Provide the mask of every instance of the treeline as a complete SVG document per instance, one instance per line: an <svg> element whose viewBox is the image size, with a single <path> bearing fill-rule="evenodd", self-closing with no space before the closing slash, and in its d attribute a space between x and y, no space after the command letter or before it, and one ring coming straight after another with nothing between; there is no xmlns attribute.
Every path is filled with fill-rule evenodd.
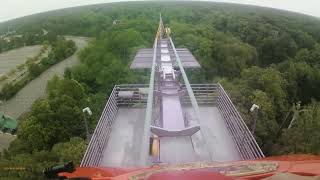
<svg viewBox="0 0 320 180"><path fill-rule="evenodd" d="M73 55L77 48L75 44L72 40L67 40L63 37L61 36L57 36L55 40L50 43L52 48L53 49L49 52L48 57L45 57L41 59L40 63L32 63L28 64L28 70L30 74L32 77L36 77L51 66Z"/></svg>
<svg viewBox="0 0 320 180"><path fill-rule="evenodd" d="M88 104L88 101L85 89L77 81L66 78L62 79L55 77L47 83L47 97L36 101L33 105L29 113L20 119L17 137L11 144L8 150L2 156L0 163L0 173L1 177L25 179L43 179L42 170L46 167L73 160L76 165L79 165L85 149L87 145L83 139L85 135L83 119L82 108ZM1 171L6 167L24 167L27 169L20 171Z"/></svg>
<svg viewBox="0 0 320 180"><path fill-rule="evenodd" d="M37 77L51 66L73 55L77 48L75 44L72 40L66 40L64 37L53 34L54 35L49 34L49 35L45 37L46 41L44 41L44 46L49 46L51 47L51 51L49 53L47 57L44 57L40 59L39 60L40 56L35 57L27 62L28 75L24 77L20 80L16 82L10 82L5 84L2 89L0 93L0 99L5 100L7 100L14 96L20 90L31 81Z"/></svg>
<svg viewBox="0 0 320 180"><path fill-rule="evenodd" d="M44 41L46 37L41 29L36 31L26 32L21 32L21 34L19 34L16 32L5 35L3 31L2 35L0 37L0 53L10 50L18 48L25 46L28 46L40 44Z"/></svg>

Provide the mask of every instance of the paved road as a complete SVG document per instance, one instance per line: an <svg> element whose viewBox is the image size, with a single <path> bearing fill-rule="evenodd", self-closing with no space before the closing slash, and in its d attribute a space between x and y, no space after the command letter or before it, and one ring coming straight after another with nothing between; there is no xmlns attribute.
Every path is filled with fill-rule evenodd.
<svg viewBox="0 0 320 180"><path fill-rule="evenodd" d="M0 56L0 64L1 62L0 70L0 74L3 73L3 74L7 73L11 70L16 68L19 65L25 63L28 59L29 58L36 56L40 51L42 47L41 45L36 45L34 46L28 46L15 49L5 52L1 53Z"/></svg>
<svg viewBox="0 0 320 180"><path fill-rule="evenodd" d="M25 63L25 62L28 58L30 55L31 54L26 54L22 52L17 51L17 53L19 56L19 57L23 63L20 62L16 67L13 67L13 69L8 69L8 71L13 70L15 70L15 73L8 75L10 74L6 73L7 77L8 78L0 82L0 89L2 89L5 84L9 82L14 82L19 81L23 78L28 75L28 68ZM39 63L43 57L47 57L49 52L51 48L49 46L48 48L38 59L35 63ZM38 55L39 55L41 49L37 49L37 47L39 47L43 48L42 46L38 45L34 46L31 47L35 47L34 49L34 53L38 53L32 57L32 58ZM24 68L19 70L17 67L18 65L23 65L23 64L26 66L22 67ZM2 61L1 57L1 53L0 56L1 66L3 65L1 64L5 64L6 60L4 61ZM14 56L18 56L16 55L12 55L12 57L8 56L8 57L12 59ZM2 66L0 69L0 72L1 70ZM13 49L12 51L14 51Z"/></svg>
<svg viewBox="0 0 320 180"><path fill-rule="evenodd" d="M40 75L40 76L33 80L29 83L17 93L14 97L0 105L0 112L1 112L12 117L17 118L23 113L30 109L34 101L41 97L45 96L45 92L47 81L51 79L54 75L63 76L65 68L75 66L79 61L77 57L77 52L87 45L89 39L84 37L74 37L68 36L67 39L72 39L77 45L78 49L76 53L72 56L58 63L51 67ZM15 136L0 133L0 153L4 149L8 147L11 141L14 140Z"/></svg>
<svg viewBox="0 0 320 180"><path fill-rule="evenodd" d="M1 112L12 117L17 118L23 113L30 109L34 101L41 97L45 95L45 92L47 81L51 79L54 75L63 76L65 68L73 66L79 62L76 53L74 55L54 65L44 72L38 77L29 83L17 93L14 97L0 105L0 112ZM78 51L86 46L88 38L78 37L66 37L73 40L76 44L78 48Z"/></svg>

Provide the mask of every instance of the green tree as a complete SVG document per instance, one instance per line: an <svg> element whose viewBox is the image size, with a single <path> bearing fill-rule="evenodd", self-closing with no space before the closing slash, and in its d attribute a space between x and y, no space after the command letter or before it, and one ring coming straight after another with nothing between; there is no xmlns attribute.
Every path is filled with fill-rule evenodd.
<svg viewBox="0 0 320 180"><path fill-rule="evenodd" d="M255 90L250 97L252 104L255 104L259 105L258 115L257 120L256 128L256 132L255 134L257 142L261 145L265 152L267 153L271 152L272 148L272 143L273 145L276 139L277 131L279 128L275 115L276 115L275 108L273 104L272 99L264 92L260 90ZM251 117L252 121L254 117L253 118L251 114Z"/></svg>
<svg viewBox="0 0 320 180"><path fill-rule="evenodd" d="M31 63L29 64L28 65L28 70L30 74L33 78L39 76L43 71L42 67L39 65L41 64Z"/></svg>
<svg viewBox="0 0 320 180"><path fill-rule="evenodd" d="M304 107L305 111L301 112L299 116L296 116L295 122L290 129L283 130L283 134L280 141L281 147L281 153L309 153L320 154L320 138L319 134L320 124L320 106L319 102L312 102L309 106Z"/></svg>
<svg viewBox="0 0 320 180"><path fill-rule="evenodd" d="M241 74L241 78L246 85L251 89L258 89L264 91L272 100L272 101L275 105L279 115L286 107L286 89L287 83L285 79L283 77L280 72L273 68L268 68L264 69L257 67L251 67L253 68L245 69Z"/></svg>
<svg viewBox="0 0 320 180"><path fill-rule="evenodd" d="M52 152L57 155L58 158L59 156L60 163L65 163L71 161L73 161L76 166L79 166L80 164L86 149L86 143L84 139L77 137L73 137L75 138L71 138L69 142L55 144L52 149Z"/></svg>

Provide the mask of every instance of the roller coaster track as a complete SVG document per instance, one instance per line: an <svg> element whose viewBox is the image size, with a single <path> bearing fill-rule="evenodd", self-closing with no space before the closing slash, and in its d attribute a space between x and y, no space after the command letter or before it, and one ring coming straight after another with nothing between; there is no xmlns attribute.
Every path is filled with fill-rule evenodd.
<svg viewBox="0 0 320 180"><path fill-rule="evenodd" d="M108 99L81 163L81 167L94 166L115 166L140 167L158 163L166 163L173 164L196 161L220 161L249 160L265 157L256 141L221 84L190 84L184 68L198 68L198 64L192 55L188 50L176 48L170 35L170 29L164 27L160 14L159 26L152 49L144 49L138 52L131 67L151 68L149 84L130 84L116 85Z"/></svg>

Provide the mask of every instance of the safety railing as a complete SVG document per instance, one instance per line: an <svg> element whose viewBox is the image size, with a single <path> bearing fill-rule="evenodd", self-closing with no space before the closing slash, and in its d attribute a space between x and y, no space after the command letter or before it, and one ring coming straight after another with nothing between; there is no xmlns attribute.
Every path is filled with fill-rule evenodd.
<svg viewBox="0 0 320 180"><path fill-rule="evenodd" d="M116 117L118 109L116 95L116 85L110 95L99 120L95 130L88 145L87 149L80 165L82 167L95 166L99 166L101 160L104 152L104 150L108 142L113 123Z"/></svg>
<svg viewBox="0 0 320 180"><path fill-rule="evenodd" d="M147 84L123 84L119 85L116 85L115 90L117 102L118 107L119 106L128 106L132 107L136 106L141 107L139 106L144 106L147 104L148 88L149 85ZM119 96L120 91L121 92L131 92L133 96L129 97L123 97Z"/></svg>
<svg viewBox="0 0 320 180"><path fill-rule="evenodd" d="M191 84L191 87L198 104L201 105L210 105L212 106L216 104L216 101L218 97L218 90L217 92L218 85L216 84ZM190 96L189 98L188 94L186 94L181 97L181 101L183 105L190 105L191 103ZM182 90L186 90L186 89L185 85L182 85Z"/></svg>
<svg viewBox="0 0 320 180"><path fill-rule="evenodd" d="M220 84L191 84L194 95L199 105L210 105L217 106L235 143L239 152L243 159L254 159L264 157L263 153L246 125L230 99ZM142 104L146 105L146 99L147 95L143 92L141 94L141 89L148 89L148 84L123 84L119 85L116 85L110 95L105 107L90 141L80 166L82 167L89 166L99 166L104 150L107 145L112 126L113 123L116 117L118 108L122 106L128 106L133 107L137 104ZM134 91L134 98L128 101L120 98L118 95L120 91ZM191 104L188 94L182 97L182 101L185 104ZM152 120L156 121L159 112L155 113L152 107ZM182 89L185 89L185 85L182 85ZM154 106L157 102L152 102Z"/></svg>
<svg viewBox="0 0 320 180"><path fill-rule="evenodd" d="M135 106L140 107L139 105L145 106L147 103L148 88L149 84L120 84L122 85L117 85L116 84L115 89L117 104L120 108L122 106L137 107ZM218 85L216 84L190 84L192 89L194 93L194 95L199 105L215 105L218 97ZM133 96L129 98L123 98L118 96L119 92L121 92L122 91L128 91L133 92ZM187 93L185 95L181 97L182 103L182 104L186 105L187 104L191 104L190 98ZM186 91L186 88L184 84L181 84L181 89Z"/></svg>
<svg viewBox="0 0 320 180"><path fill-rule="evenodd" d="M240 154L244 160L261 158L265 157L253 136L237 110L229 97L221 85L218 82L218 93L217 106L219 109L225 121L227 128L229 131L235 143Z"/></svg>

